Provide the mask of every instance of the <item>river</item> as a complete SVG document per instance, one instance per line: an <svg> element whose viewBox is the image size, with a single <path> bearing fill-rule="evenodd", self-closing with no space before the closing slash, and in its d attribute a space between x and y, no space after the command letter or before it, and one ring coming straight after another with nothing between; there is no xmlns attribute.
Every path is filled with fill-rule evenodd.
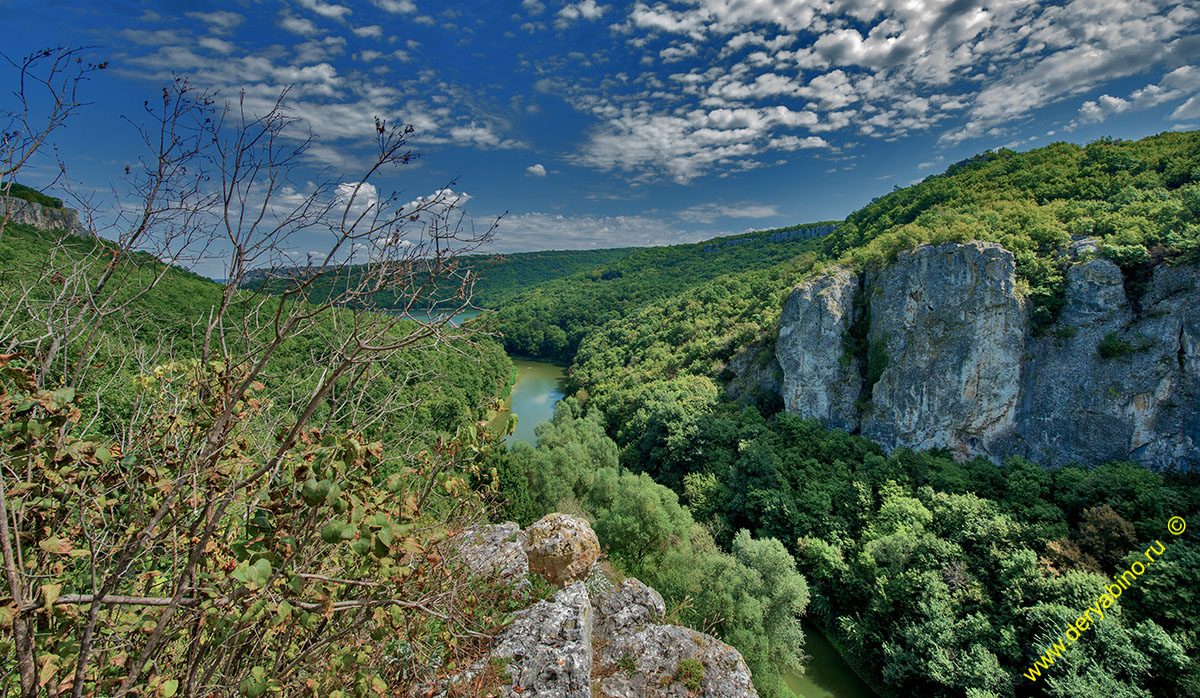
<svg viewBox="0 0 1200 698"><path fill-rule="evenodd" d="M796 695L805 698L876 698L877 694L855 673L817 626L805 619L802 624L806 639L804 651L811 658L803 675L788 674L786 678L788 686Z"/></svg>
<svg viewBox="0 0 1200 698"><path fill-rule="evenodd" d="M408 317L414 320L422 322L435 322L445 318L449 313L445 311L434 310L432 311L414 309L408 313ZM457 325L466 320L479 316L481 311L474 309L467 309L456 314L450 320L451 325Z"/></svg>
<svg viewBox="0 0 1200 698"><path fill-rule="evenodd" d="M506 438L508 445L521 440L532 445L537 441L534 431L537 425L552 418L555 403L562 398L566 376L564 368L550 363L519 358L512 358L517 371L517 378L506 406L519 417L515 432ZM805 653L811 657L804 675L787 675L789 689L801 698L876 698L876 694L860 679L843 659L836 649L815 625L805 619L804 630L806 638Z"/></svg>
<svg viewBox="0 0 1200 698"><path fill-rule="evenodd" d="M517 378L506 406L519 417L515 432L506 438L506 443L511 444L520 440L534 446L536 442L534 430L537 425L552 418L555 404L563 395L563 390L566 379L566 372L563 367L550 363L517 358L512 358L517 371Z"/></svg>

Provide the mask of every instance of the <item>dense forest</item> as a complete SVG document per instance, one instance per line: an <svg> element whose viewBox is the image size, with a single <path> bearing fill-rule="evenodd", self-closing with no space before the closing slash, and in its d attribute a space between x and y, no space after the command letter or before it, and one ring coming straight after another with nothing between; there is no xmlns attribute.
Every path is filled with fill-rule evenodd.
<svg viewBox="0 0 1200 698"><path fill-rule="evenodd" d="M739 540L779 541L812 591L808 611L884 695L982 696L1199 696L1200 600L1200 545L1166 532L1167 518L1194 516L1200 508L1200 478L1194 473L1154 473L1132 464L1044 466L1023 460L957 462L946 453L884 452L875 444L780 412L779 398L759 389L727 395L735 372L769 371L780 308L792 286L805 274L835 262L869 269L920 243L975 239L999 242L1016 254L1020 286L1031 302L1035 331L1052 331L1062 293L1065 248L1071 241L1094 235L1101 254L1120 265L1133 300L1155 264L1194 263L1200 243L1200 133L1167 133L1135 142L1102 140L1084 147L1063 143L1028 152L991 151L872 201L817 244L798 246L783 260L764 255L757 267L731 266L712 278L679 266L673 283L687 291L655 295L661 278L632 276L615 304L603 288L543 284L510 301L497 322L510 348L544 356L573 358L569 390L578 400L565 403L537 450L513 449L504 482L512 517L557 507L587 511L616 561L653 579L686 535L667 532L677 501L720 549L736 555ZM1167 545L1160 564L1116 603L1121 609L1035 683L1022 675L1073 618L1156 539ZM774 697L785 662L769 649L745 646L761 693ZM625 529L609 525L611 491L622 481L643 489L640 518L622 519ZM663 581L664 593L678 604L696 591ZM695 606L710 622L739 616L713 606ZM562 429L572 428L588 449L565 449ZM717 632L733 638L737 623L723 622ZM553 326L564 331L557 340L535 331ZM633 559L624 550L629 540L638 540Z"/></svg>
<svg viewBox="0 0 1200 698"><path fill-rule="evenodd" d="M547 283L535 285L512 297L495 312L495 325L503 336L506 349L511 353L542 357L568 362L574 357L580 343L594 330L649 304L678 295L707 281L729 274L731 270L758 270L789 263L793 258L818 247L818 238L835 230L835 224L815 223L712 240L699 243L641 249L614 262Z"/></svg>
<svg viewBox="0 0 1200 698"><path fill-rule="evenodd" d="M457 261L456 272L472 276L472 301L479 308L501 309L509 299L531 286L585 272L617 261L634 253L634 248L609 248L599 250L541 251L491 255L465 255ZM363 276L372 273L371 265L345 265L316 275L313 284L313 297L333 297L339 289L352 288L359 284ZM268 293L277 293L286 288L291 278L311 274L305 267L285 267L274 269L259 269L248 275L243 283L246 287L261 288ZM363 305L380 309L397 309L398 297L394 291L381 290L362 300ZM438 303L420 302L413 310L418 312L438 307Z"/></svg>

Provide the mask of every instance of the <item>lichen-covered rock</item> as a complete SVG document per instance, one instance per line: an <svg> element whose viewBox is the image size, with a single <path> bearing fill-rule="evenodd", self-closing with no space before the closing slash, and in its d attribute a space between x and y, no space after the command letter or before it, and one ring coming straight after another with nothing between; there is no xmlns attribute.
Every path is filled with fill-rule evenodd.
<svg viewBox="0 0 1200 698"><path fill-rule="evenodd" d="M900 254L896 261L871 278L869 344L882 346L887 363L871 393L872 410L864 419L862 433L889 448L902 445L921 449L946 448L963 457L975 454L992 455L992 441L1007 439L1015 425L1020 396L1021 364L1028 324L1025 304L1016 291L1014 256L999 245L978 242L920 247Z"/></svg>
<svg viewBox="0 0 1200 698"><path fill-rule="evenodd" d="M1094 257L1095 239L1080 239L1066 249L1065 300L1054 327L1034 338L1023 299L1015 283L1013 255L996 244L978 242L922 246L900 254L895 262L868 275L860 290L868 312L871 365L866 373L879 372L858 418L833 419L833 404L843 404L862 387L861 375L833 350L836 336L851 325L845 319L853 285L845 270L817 275L796 288L782 314L777 357L784 372L784 401L788 411L821 419L879 441L884 447L947 448L960 457L985 455L997 460L1013 453L1044 462L1098 463L1110 460L1134 460L1156 468L1200 468L1200 299L1200 267L1159 266L1131 300L1121 270L1110 261Z"/></svg>
<svg viewBox="0 0 1200 698"><path fill-rule="evenodd" d="M855 430L860 422L855 405L859 397L861 385L860 359L845 352L846 336L854 322L854 300L859 291L859 276L845 267L833 267L799 284L792 292L781 313L779 337L776 346L776 358L783 373L782 391L785 407L788 411L826 420L831 427L847 430Z"/></svg>
<svg viewBox="0 0 1200 698"><path fill-rule="evenodd" d="M17 198L0 196L0 217L16 224L25 224L43 230L62 230L73 233L83 232L77 211L67 208L58 209L48 208L37 203Z"/></svg>
<svg viewBox="0 0 1200 698"><path fill-rule="evenodd" d="M584 585L577 582L561 590L549 601L542 601L518 613L513 622L498 638L492 652L492 659L505 666L504 675L508 678L500 686L502 696L528 698L592 698L591 682L592 668L592 608Z"/></svg>
<svg viewBox="0 0 1200 698"><path fill-rule="evenodd" d="M527 584L528 558L524 549L525 535L516 523L506 522L501 524L480 526L466 530L461 534L458 549L461 559L475 574L496 579L505 583L520 586Z"/></svg>
<svg viewBox="0 0 1200 698"><path fill-rule="evenodd" d="M561 586L586 578L599 556L600 550L597 536L586 520L566 514L552 513L537 521L525 531L524 548L528 558L528 568L556 585Z"/></svg>
<svg viewBox="0 0 1200 698"><path fill-rule="evenodd" d="M625 580L618 588L606 596L593 600L596 619L594 627L594 695L604 698L661 698L689 696L693 698L757 698L749 670L740 654L735 649L707 635L680 626L660 624L666 607L658 593L636 580Z"/></svg>
<svg viewBox="0 0 1200 698"><path fill-rule="evenodd" d="M631 578L624 580L610 592L593 599L593 606L597 617L596 630L599 635L611 635L644 625L661 623L665 615L665 602L659 593L636 579Z"/></svg>

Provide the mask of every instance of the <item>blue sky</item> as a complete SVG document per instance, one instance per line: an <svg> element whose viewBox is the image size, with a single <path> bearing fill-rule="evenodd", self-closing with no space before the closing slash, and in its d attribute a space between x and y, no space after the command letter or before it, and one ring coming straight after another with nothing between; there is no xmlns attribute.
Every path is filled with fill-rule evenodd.
<svg viewBox="0 0 1200 698"><path fill-rule="evenodd" d="M599 0L509 0L501 2L254 0L224 2L51 2L4 2L4 53L13 58L48 44L86 44L111 65L84 88L93 105L55 137L59 152L82 187L105 192L139 150L135 132L121 117L134 115L175 72L230 98L244 88L258 104L292 84L289 109L309 122L318 140L305 165L353 170L373 132L374 116L415 125L420 160L379 185L416 197L453 185L471 216L481 220L508 211L491 250L509 251L661 244L843 216L894 186L904 186L977 152L1001 146L1025 149L1060 140L1086 142L1107 135L1127 139L1200 125L1200 7L1194 0L1033 2L1028 0L694 0L622 3ZM35 184L50 171L43 164L24 178Z"/></svg>

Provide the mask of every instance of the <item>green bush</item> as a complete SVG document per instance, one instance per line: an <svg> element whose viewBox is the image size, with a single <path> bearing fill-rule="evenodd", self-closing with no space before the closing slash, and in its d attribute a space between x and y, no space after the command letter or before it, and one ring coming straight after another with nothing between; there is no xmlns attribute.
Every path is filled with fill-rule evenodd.
<svg viewBox="0 0 1200 698"><path fill-rule="evenodd" d="M1136 349L1133 344L1123 339L1114 331L1107 334L1099 343L1097 347L1097 352L1100 357L1106 359L1112 359L1130 355L1134 353Z"/></svg>

